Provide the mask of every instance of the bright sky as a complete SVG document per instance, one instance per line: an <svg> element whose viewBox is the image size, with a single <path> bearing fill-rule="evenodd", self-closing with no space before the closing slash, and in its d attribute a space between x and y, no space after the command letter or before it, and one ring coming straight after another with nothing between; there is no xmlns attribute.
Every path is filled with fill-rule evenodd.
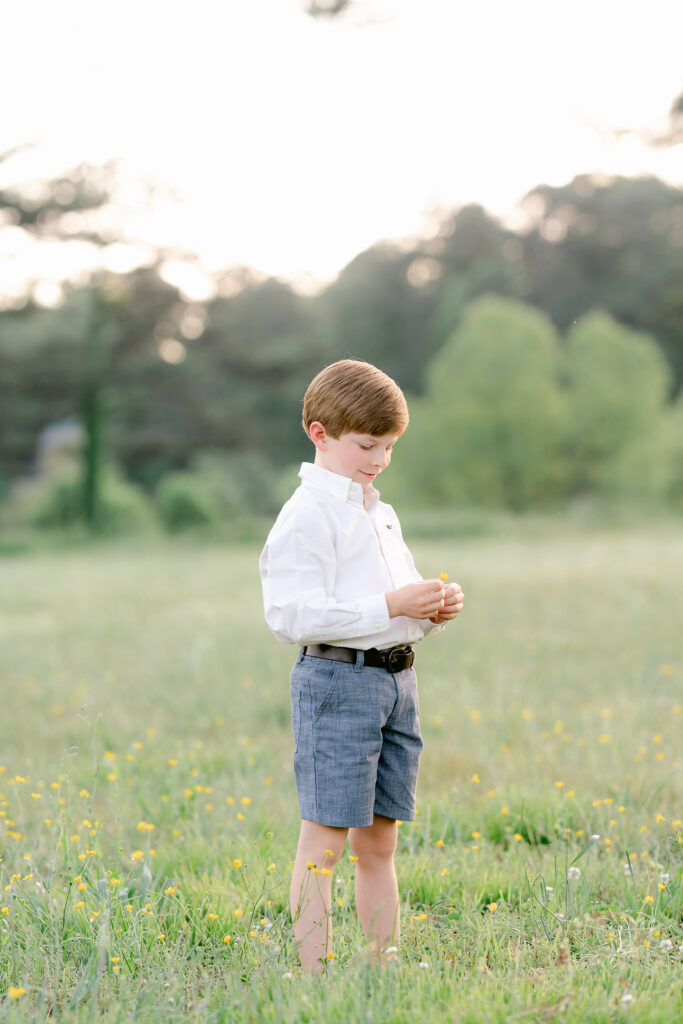
<svg viewBox="0 0 683 1024"><path fill-rule="evenodd" d="M126 235L197 252L207 270L243 263L290 279L330 279L355 254L379 239L408 237L433 227L437 213L473 200L506 217L524 193L539 183L562 184L579 172L652 173L683 185L683 147L654 151L632 136L614 140L610 128L664 131L670 104L683 87L683 4L676 0L651 0L645 5L613 0L576 0L570 5L538 0L476 0L357 0L358 15L329 23L304 15L300 0L116 0L22 0L3 13L1 152L26 141L38 145L0 167L0 186L57 173L82 161L121 160L122 228ZM1 246L18 274L30 256L34 276L56 275L54 258L39 254L11 233ZM145 202L140 179L170 185L179 198ZM85 256L61 253L61 271L68 274ZM111 257L125 269L125 252Z"/></svg>

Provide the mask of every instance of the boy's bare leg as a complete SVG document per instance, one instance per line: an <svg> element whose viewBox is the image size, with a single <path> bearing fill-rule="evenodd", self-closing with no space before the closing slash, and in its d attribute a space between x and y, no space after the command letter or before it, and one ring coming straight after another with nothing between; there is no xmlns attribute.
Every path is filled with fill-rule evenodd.
<svg viewBox="0 0 683 1024"><path fill-rule="evenodd" d="M353 828L349 830L349 841L354 853L357 857L355 885L356 909L368 941L381 959L381 951L400 944L400 931L399 894L394 862L394 857L397 841L397 825L395 820L375 814L373 824L364 828Z"/></svg>
<svg viewBox="0 0 683 1024"><path fill-rule="evenodd" d="M321 961L325 961L332 951L331 897L332 869L341 856L345 845L348 829L325 826L303 818L290 887L290 907L299 954L303 968L317 974L323 969Z"/></svg>

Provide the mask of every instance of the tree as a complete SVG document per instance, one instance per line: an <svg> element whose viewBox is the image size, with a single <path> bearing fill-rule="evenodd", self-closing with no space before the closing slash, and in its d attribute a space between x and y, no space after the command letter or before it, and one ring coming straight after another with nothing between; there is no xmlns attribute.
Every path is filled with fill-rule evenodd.
<svg viewBox="0 0 683 1024"><path fill-rule="evenodd" d="M403 251L394 245L378 244L355 257L316 302L324 334L326 348L336 359L348 357L362 359L376 364L409 392L420 391L425 366L436 347L428 326L435 304L435 290L428 276L420 276L420 262L424 271L424 255L418 250Z"/></svg>
<svg viewBox="0 0 683 1024"><path fill-rule="evenodd" d="M594 312L582 318L567 334L565 368L569 399L565 439L568 464L571 468L571 492L576 493L597 492L634 497L661 495L668 485L668 470L662 445L663 413L670 384L670 372L653 338L620 325L609 314Z"/></svg>
<svg viewBox="0 0 683 1024"><path fill-rule="evenodd" d="M550 320L536 310L512 300L487 295L468 305L460 325L428 366L426 394L412 406L411 425L401 444L401 472L410 474L404 478L404 498L415 497L429 504L480 504L520 511L558 497L562 477L559 457L565 407L559 384L559 351L557 334Z"/></svg>
<svg viewBox="0 0 683 1024"><path fill-rule="evenodd" d="M590 310L603 309L623 323L653 334L664 350L674 374L675 388L683 382L683 332L679 312L683 275L683 192L654 178L615 178L606 183L583 174L564 187L539 186L525 198L532 224L522 237L525 289L520 297L546 311L562 331Z"/></svg>

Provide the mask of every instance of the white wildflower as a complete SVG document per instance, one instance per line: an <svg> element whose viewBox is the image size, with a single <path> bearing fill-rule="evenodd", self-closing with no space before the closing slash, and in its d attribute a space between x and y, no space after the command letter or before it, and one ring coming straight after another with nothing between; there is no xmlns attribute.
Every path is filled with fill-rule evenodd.
<svg viewBox="0 0 683 1024"><path fill-rule="evenodd" d="M581 873L579 868L575 866L570 866L568 870L567 876L569 880L577 880L580 876Z"/></svg>
<svg viewBox="0 0 683 1024"><path fill-rule="evenodd" d="M663 939L659 945L660 950L665 953L669 953L673 948L673 944L672 940L668 939Z"/></svg>
<svg viewBox="0 0 683 1024"><path fill-rule="evenodd" d="M420 961L422 962L419 962L418 967L421 969L429 969L429 963L424 961Z"/></svg>

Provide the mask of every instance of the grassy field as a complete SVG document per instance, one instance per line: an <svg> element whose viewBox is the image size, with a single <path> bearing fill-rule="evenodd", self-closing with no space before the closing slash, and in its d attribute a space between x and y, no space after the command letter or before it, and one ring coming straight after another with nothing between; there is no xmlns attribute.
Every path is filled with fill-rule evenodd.
<svg viewBox="0 0 683 1024"><path fill-rule="evenodd" d="M402 900L402 963L383 972L352 958L363 946L353 907L353 863L345 856L335 873L335 954L324 977L302 977L296 966L287 907L289 872L299 828L291 758L288 674L294 650L277 644L262 622L256 548L154 543L18 556L0 562L2 695L0 737L0 1018L12 1021L218 1021L536 1022L671 1021L683 1019L683 631L681 624L683 529L673 526L634 530L418 542L413 549L425 576L446 570L466 591L467 607L460 619L418 651L423 752L416 823L400 826L397 864Z"/></svg>

